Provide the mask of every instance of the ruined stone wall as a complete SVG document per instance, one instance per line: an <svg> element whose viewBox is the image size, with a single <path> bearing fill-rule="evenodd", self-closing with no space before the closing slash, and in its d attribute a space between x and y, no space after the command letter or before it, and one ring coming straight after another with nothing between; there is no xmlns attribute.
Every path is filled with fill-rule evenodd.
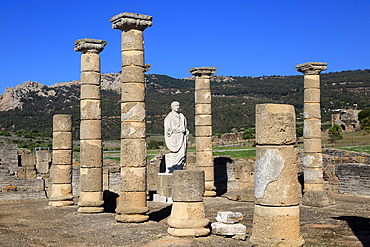
<svg viewBox="0 0 370 247"><path fill-rule="evenodd" d="M18 166L18 146L15 144L8 144L0 143L0 166L5 168L8 169L11 175L15 174L17 170Z"/></svg>

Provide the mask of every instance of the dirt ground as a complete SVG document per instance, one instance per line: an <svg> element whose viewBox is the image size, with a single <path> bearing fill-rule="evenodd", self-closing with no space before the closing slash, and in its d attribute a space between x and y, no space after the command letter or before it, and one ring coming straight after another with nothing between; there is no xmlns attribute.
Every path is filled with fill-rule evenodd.
<svg viewBox="0 0 370 247"><path fill-rule="evenodd" d="M212 235L196 238L173 238L167 232L167 219L170 214L171 206L155 202L148 202L150 219L147 223L131 224L116 223L114 219L115 213L105 213L93 215L82 215L77 213L77 206L61 208L53 208L48 206L46 198L38 200L16 200L0 201L0 246L10 247L21 246L155 246L250 246L249 239L244 241ZM317 208L301 206L301 234L306 242L306 246L370 246L370 197L366 197L343 195L337 195L335 205L323 208ZM243 213L244 217L241 223L246 224L248 231L248 237L250 236L252 229L254 202L233 201L223 197L205 198L206 217L213 222L218 211L231 211Z"/></svg>

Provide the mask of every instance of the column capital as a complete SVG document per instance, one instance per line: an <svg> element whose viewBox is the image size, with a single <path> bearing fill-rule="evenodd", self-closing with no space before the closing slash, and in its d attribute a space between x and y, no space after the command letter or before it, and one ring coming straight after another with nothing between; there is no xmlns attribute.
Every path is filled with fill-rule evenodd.
<svg viewBox="0 0 370 247"><path fill-rule="evenodd" d="M215 67L200 67L196 68L193 68L189 70L192 75L201 77L202 76L209 76L216 73L214 72L218 69Z"/></svg>
<svg viewBox="0 0 370 247"><path fill-rule="evenodd" d="M80 39L75 41L75 45L74 49L76 52L89 53L94 53L99 54L104 48L107 43L106 41L102 40L85 38L84 39Z"/></svg>
<svg viewBox="0 0 370 247"><path fill-rule="evenodd" d="M319 62L307 62L309 63L304 63L296 65L295 67L297 70L297 71L302 73L306 75L319 75L321 72L322 71L327 69L327 63Z"/></svg>
<svg viewBox="0 0 370 247"><path fill-rule="evenodd" d="M131 29L135 29L143 31L148 27L152 27L152 16L145 15L132 13L125 12L120 14L119 14L109 19L111 20L113 30L114 29L118 29L122 31L126 31Z"/></svg>

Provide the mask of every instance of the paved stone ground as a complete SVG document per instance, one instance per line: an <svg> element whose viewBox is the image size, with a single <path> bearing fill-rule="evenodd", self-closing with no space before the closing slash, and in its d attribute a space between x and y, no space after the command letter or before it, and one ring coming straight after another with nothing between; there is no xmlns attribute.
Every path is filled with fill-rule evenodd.
<svg viewBox="0 0 370 247"><path fill-rule="evenodd" d="M55 208L49 207L45 198L35 200L6 200L0 201L0 246L105 246L152 246L156 247L183 246L250 246L249 240L243 241L211 235L206 237L192 238L172 238L167 233L167 218L170 213L170 206L154 202L148 202L150 221L145 223L137 224L119 224L115 222L113 213L106 213L95 215L81 215L77 213L77 207ZM370 246L370 197L340 195L335 197L338 204L324 208L301 207L301 234L306 241L306 246ZM248 237L251 233L254 202L233 201L223 197L205 199L206 211L207 218L213 221L218 211L237 211L243 213L244 217L242 223L246 225L248 230Z"/></svg>

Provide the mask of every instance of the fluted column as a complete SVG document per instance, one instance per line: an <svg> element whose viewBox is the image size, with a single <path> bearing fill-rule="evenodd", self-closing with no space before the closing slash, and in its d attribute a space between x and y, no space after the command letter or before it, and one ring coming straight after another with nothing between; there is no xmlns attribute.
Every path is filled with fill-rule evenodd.
<svg viewBox="0 0 370 247"><path fill-rule="evenodd" d="M303 132L304 142L304 157L303 161L304 171L304 193L302 202L304 205L321 207L329 205L329 199L323 187L323 171L322 160L321 137L321 121L320 98L320 72L327 69L327 63L311 62L297 65L296 67L297 71L304 74L304 128Z"/></svg>
<svg viewBox="0 0 370 247"><path fill-rule="evenodd" d="M217 68L213 67L201 67L190 69L190 73L195 76L195 127L196 153L196 165L197 169L203 170L205 174L205 190L204 197L212 197L216 196L216 188L214 185L214 167L212 151L212 123L211 100L210 79L210 75L214 74Z"/></svg>
<svg viewBox="0 0 370 247"><path fill-rule="evenodd" d="M99 213L104 211L104 207L102 181L102 146L101 123L102 120L101 113L100 58L99 54L104 48L106 42L102 40L90 39L80 39L75 42L75 51L82 52L81 59L81 97L80 108L81 112L80 135L80 191L79 206L78 213Z"/></svg>
<svg viewBox="0 0 370 247"><path fill-rule="evenodd" d="M146 202L146 136L145 132L146 128L145 121L145 88L144 73L148 68L144 62L144 48L143 31L152 25L152 16L130 13L122 13L111 18L112 28L121 30L122 34L121 51L122 51L121 106L121 174L120 195L116 211L118 214L115 219L120 222L145 222L149 217L145 214L148 210Z"/></svg>
<svg viewBox="0 0 370 247"><path fill-rule="evenodd" d="M256 106L256 140L257 144L256 149L255 176L255 198L256 202L253 220L253 230L250 240L253 246L272 246L270 247L285 246L298 247L303 245L304 241L300 234L298 195L297 191L298 181L296 163L296 153L293 145L296 140L295 115L294 107L292 105L276 104L261 104Z"/></svg>
<svg viewBox="0 0 370 247"><path fill-rule="evenodd" d="M63 206L68 206L73 205L72 184L72 116L64 114L53 115L53 149L52 164L50 172L52 182L51 191L49 198L49 205L54 207Z"/></svg>

